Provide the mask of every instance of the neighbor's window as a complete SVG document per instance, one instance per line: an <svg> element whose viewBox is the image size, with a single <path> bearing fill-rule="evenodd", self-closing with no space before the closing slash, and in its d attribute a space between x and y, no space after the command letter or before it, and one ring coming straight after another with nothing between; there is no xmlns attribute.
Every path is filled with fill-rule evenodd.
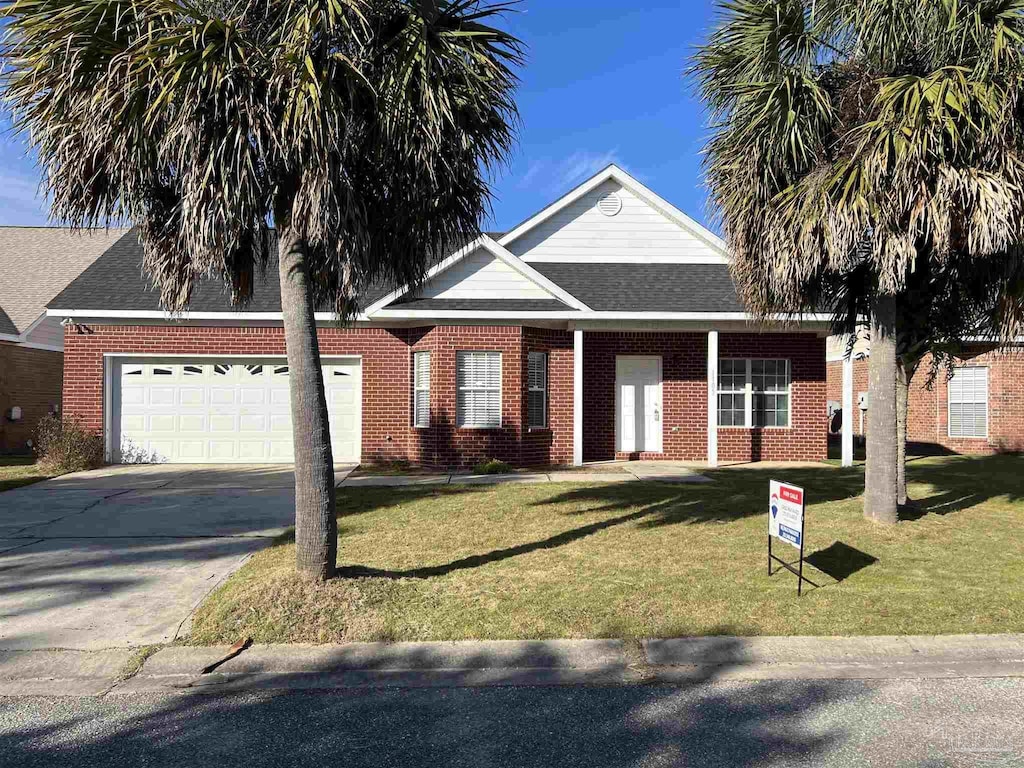
<svg viewBox="0 0 1024 768"><path fill-rule="evenodd" d="M719 363L718 390L718 426L759 427L788 427L790 423L790 365L787 359L721 359Z"/></svg>
<svg viewBox="0 0 1024 768"><path fill-rule="evenodd" d="M544 352L529 352L528 357L528 391L527 416L528 428L543 428L547 426L547 376L548 354Z"/></svg>
<svg viewBox="0 0 1024 768"><path fill-rule="evenodd" d="M988 367L966 367L956 369L948 384L948 433L950 437L983 438L987 437L988 405Z"/></svg>
<svg viewBox="0 0 1024 768"><path fill-rule="evenodd" d="M501 426L501 352L490 352L466 351L457 353L457 427L493 428Z"/></svg>
<svg viewBox="0 0 1024 768"><path fill-rule="evenodd" d="M414 384L413 423L414 427L430 427L430 352L416 352L414 356Z"/></svg>

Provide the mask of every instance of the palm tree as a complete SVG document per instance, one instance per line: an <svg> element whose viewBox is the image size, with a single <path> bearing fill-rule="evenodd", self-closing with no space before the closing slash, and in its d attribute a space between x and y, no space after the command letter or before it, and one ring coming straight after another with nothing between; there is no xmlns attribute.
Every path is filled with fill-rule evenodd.
<svg viewBox="0 0 1024 768"><path fill-rule="evenodd" d="M733 271L747 304L760 316L827 309L840 321L848 311L828 289L859 269L867 289L872 338L865 515L883 522L897 521L897 345L900 299L918 270L952 266L968 275L977 263L1020 263L1024 238L1024 163L1019 152L1024 136L1022 89L1024 82L1024 0L732 0L721 3L723 22L697 54L692 70L715 121L706 164L710 194L733 252ZM1009 302L997 312L998 333L1014 335L1022 320L1019 303Z"/></svg>
<svg viewBox="0 0 1024 768"><path fill-rule="evenodd" d="M236 304L252 297L255 274L273 261L274 225L289 368L295 452L297 566L300 573L321 581L334 575L337 540L332 459L314 309L331 306L341 319L352 318L367 285L420 282L430 261L476 232L490 199L488 171L509 156L517 113L513 98L521 46L512 36L488 24L507 7L459 0L6 0L5 92L18 128L26 132L43 168L53 217L79 228L126 218L139 226L146 266L168 311L187 309L193 288L205 276L225 281Z"/></svg>

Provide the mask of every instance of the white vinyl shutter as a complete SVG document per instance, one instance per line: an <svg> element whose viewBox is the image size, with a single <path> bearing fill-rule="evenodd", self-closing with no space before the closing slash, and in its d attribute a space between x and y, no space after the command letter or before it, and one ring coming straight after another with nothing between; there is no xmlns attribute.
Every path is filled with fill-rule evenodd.
<svg viewBox="0 0 1024 768"><path fill-rule="evenodd" d="M413 426L418 427L430 427L430 352L416 352L414 356L414 383Z"/></svg>
<svg viewBox="0 0 1024 768"><path fill-rule="evenodd" d="M529 352L528 357L528 383L527 424L528 428L543 428L547 426L547 371L548 355L544 352Z"/></svg>
<svg viewBox="0 0 1024 768"><path fill-rule="evenodd" d="M950 437L979 438L987 437L988 371L987 367L969 367L955 369L948 386L948 433Z"/></svg>
<svg viewBox="0 0 1024 768"><path fill-rule="evenodd" d="M457 352L457 427L494 428L501 426L501 354L497 352Z"/></svg>

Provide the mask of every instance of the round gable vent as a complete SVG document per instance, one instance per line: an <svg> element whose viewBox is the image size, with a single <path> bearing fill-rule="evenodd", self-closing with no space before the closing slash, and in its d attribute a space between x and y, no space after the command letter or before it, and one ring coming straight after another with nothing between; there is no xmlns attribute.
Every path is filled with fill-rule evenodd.
<svg viewBox="0 0 1024 768"><path fill-rule="evenodd" d="M622 210L622 202L620 197L614 192L608 192L600 197L597 203L597 206L601 213L609 217L617 215Z"/></svg>

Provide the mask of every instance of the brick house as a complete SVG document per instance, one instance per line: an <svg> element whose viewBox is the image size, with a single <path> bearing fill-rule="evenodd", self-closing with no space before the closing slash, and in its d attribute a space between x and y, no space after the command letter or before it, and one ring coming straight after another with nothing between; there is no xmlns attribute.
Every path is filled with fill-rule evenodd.
<svg viewBox="0 0 1024 768"><path fill-rule="evenodd" d="M940 370L929 388L930 357L924 358L911 382L908 395L908 441L926 449L936 449L964 454L983 454L1024 451L1024 343L1000 350L992 343L980 341L967 346L951 370ZM866 339L858 339L851 361L845 361L845 340L838 337L828 339L827 388L830 409L842 408L844 365L850 380L850 393L854 415L852 431L855 436L864 436L869 403L867 399L870 346ZM833 432L840 421L838 417L833 420Z"/></svg>
<svg viewBox="0 0 1024 768"><path fill-rule="evenodd" d="M72 233L65 229L46 227L0 227L0 454L29 454L38 422L43 416L60 408L62 383L63 333L59 318L47 317L46 304L62 290L114 242L124 234L126 230L109 230Z"/></svg>
<svg viewBox="0 0 1024 768"><path fill-rule="evenodd" d="M787 326L754 326L736 297L722 241L614 165L601 172L508 233L484 235L433 267L419 291L385 286L364 297L364 313L346 328L326 313L317 317L336 461L405 460L436 466L465 466L491 456L518 465L566 464L634 457L705 461L773 459L816 460L827 456L825 318L811 317ZM273 268L246 309L231 308L219 285L202 285L184 318L168 319L140 271L141 250L135 233L127 233L50 304L49 316L65 322L64 408L105 435L109 459L185 462L273 462L291 459L288 377L277 283Z"/></svg>

